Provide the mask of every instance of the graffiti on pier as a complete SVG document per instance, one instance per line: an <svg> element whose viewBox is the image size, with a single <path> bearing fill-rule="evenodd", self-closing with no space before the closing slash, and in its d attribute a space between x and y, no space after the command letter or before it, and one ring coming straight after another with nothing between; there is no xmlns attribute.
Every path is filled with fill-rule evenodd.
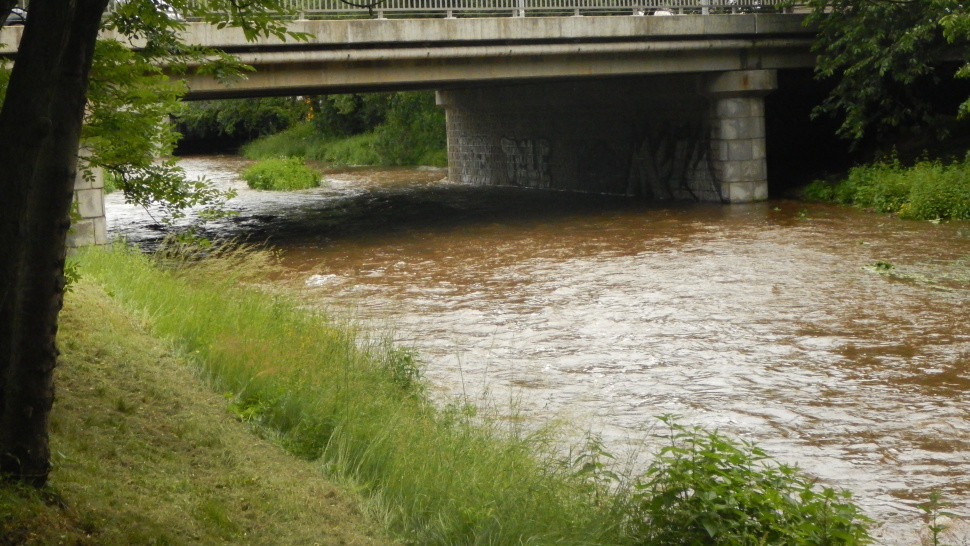
<svg viewBox="0 0 970 546"><path fill-rule="evenodd" d="M462 157L459 162L460 168L459 178L464 184L485 185L489 183L489 168L488 166L489 148L488 144L484 138L476 137L468 137L460 139L457 147Z"/></svg>
<svg viewBox="0 0 970 546"><path fill-rule="evenodd" d="M706 123L687 121L676 122L665 120L645 127L635 128L632 133L631 152L627 181L627 194L654 199L699 199L698 192L714 192L720 201L720 191L712 175L705 177L710 180L709 187L698 187L696 180L698 175L712 173L710 154L710 129Z"/></svg>
<svg viewBox="0 0 970 546"><path fill-rule="evenodd" d="M507 180L509 184L538 188L551 188L551 176L549 170L549 158L551 150L549 142L544 139L528 139L516 140L508 138L501 138L501 147L505 155Z"/></svg>

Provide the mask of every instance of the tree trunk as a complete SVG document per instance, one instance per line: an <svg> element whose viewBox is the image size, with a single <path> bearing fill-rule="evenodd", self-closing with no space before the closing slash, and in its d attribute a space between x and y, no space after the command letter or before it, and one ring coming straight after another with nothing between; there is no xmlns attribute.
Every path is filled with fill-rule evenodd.
<svg viewBox="0 0 970 546"><path fill-rule="evenodd" d="M49 470L48 417L53 399L53 372L58 352L56 346L57 318L63 299L65 244L88 77L94 45L107 0L32 0L29 17L0 116L0 232L0 432L0 473L41 487L46 481Z"/></svg>
<svg viewBox="0 0 970 546"><path fill-rule="evenodd" d="M12 10L17 4L17 0L0 0L0 27L4 24Z"/></svg>

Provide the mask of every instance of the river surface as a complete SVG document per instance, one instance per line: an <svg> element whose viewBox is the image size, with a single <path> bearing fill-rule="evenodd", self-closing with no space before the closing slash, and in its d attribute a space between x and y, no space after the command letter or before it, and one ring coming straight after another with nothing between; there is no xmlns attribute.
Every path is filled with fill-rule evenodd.
<svg viewBox="0 0 970 546"><path fill-rule="evenodd" d="M327 187L291 193L251 192L236 177L247 161L231 157L195 157L180 162L191 175L205 174L215 185L238 188L238 217L213 224L213 235L266 240L282 250L287 273L279 282L311 304L342 308L366 322L392 328L399 342L417 347L438 397L458 396L539 421L567 422L578 442L587 432L601 437L607 450L626 458L656 449L657 415L674 413L685 423L714 428L758 444L781 461L797 464L827 484L852 490L856 501L882 525L874 533L884 544L917 544L921 519L916 505L937 488L959 513L970 510L970 224L914 222L837 207L782 201L747 205L647 204L610 197L462 186L448 183L442 170L354 170L326 173ZM163 233L150 217L113 194L107 197L109 232L148 245Z"/></svg>

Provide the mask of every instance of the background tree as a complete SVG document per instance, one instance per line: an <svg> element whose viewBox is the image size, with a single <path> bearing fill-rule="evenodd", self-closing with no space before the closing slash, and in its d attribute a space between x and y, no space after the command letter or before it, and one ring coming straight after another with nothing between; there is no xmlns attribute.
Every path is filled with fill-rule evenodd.
<svg viewBox="0 0 970 546"><path fill-rule="evenodd" d="M106 16L107 0L31 0L30 11L0 112L0 259L0 474L41 487L49 474L48 417L53 399L53 372L58 352L56 346L57 318L63 299L65 244L89 81L98 33L102 26L115 29L130 39L144 40L147 55L166 59L176 70L205 55L199 48L185 47L177 37L184 24L170 17L164 5L156 0L131 0ZM180 13L196 15L211 24L241 28L248 40L264 35L287 36L286 28L274 15L282 9L277 0L210 0L203 11L184 0L171 0L171 6ZM226 56L218 56L204 68L217 75L233 65ZM16 3L12 0L0 0L0 22L5 20Z"/></svg>
<svg viewBox="0 0 970 546"><path fill-rule="evenodd" d="M967 75L970 71L965 67L959 70L944 61L968 59L967 39L970 25L966 8L957 0L808 0L813 13L808 22L819 27L819 35L813 50L818 54L816 72L820 78L831 78L835 82L833 90L815 112L834 115L842 119L839 135L857 142L867 135L877 138L900 132L919 133L942 127L942 119L957 112L939 112L933 108L932 91L943 79Z"/></svg>
<svg viewBox="0 0 970 546"><path fill-rule="evenodd" d="M261 97L253 98L196 101L188 103L178 113L176 120L179 131L190 138L201 140L209 139L218 140L228 140L237 144L250 141L262 136L277 133L306 118L311 110L311 99L300 97Z"/></svg>

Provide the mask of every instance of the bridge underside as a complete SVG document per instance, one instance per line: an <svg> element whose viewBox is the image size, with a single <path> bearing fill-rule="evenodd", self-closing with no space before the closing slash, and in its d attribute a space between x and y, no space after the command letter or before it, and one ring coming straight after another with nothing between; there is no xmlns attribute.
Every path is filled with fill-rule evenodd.
<svg viewBox="0 0 970 546"><path fill-rule="evenodd" d="M447 112L449 175L453 180L472 184L513 186L632 195L656 199L687 199L718 202L747 202L767 199L764 108L763 97L777 85L774 70L746 70L694 75L683 74L631 79L546 83L440 90L437 99Z"/></svg>

